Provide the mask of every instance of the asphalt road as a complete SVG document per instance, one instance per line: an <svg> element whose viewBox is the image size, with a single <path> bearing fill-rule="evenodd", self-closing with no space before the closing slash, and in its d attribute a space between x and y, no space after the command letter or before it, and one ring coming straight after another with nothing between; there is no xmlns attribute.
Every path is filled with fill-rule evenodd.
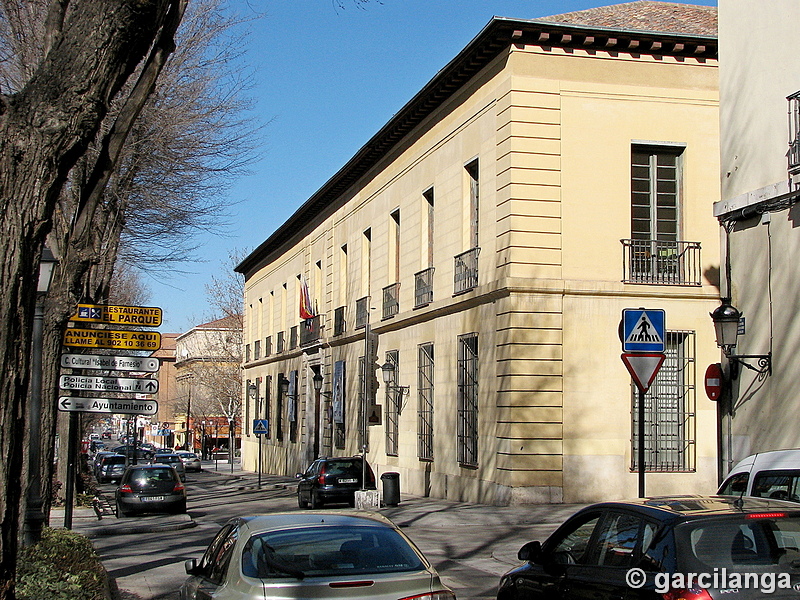
<svg viewBox="0 0 800 600"><path fill-rule="evenodd" d="M236 472L233 476L221 462L217 473L212 469L187 475L188 517L153 516L118 519L108 514L100 522L87 510L76 514L73 528L90 536L110 576L114 578L123 600L177 600L179 587L186 577L183 564L188 558L199 558L220 526L233 516L298 509L293 481L284 477L262 476L262 489L256 487L256 474ZM522 544L533 539L543 539L579 507L572 505L544 505L513 507L497 507L402 495L400 504L394 507L382 507L379 511L399 525L421 549L461 600L485 600L494 599L500 575L518 564L515 554ZM101 486L105 491L113 494L113 486Z"/></svg>

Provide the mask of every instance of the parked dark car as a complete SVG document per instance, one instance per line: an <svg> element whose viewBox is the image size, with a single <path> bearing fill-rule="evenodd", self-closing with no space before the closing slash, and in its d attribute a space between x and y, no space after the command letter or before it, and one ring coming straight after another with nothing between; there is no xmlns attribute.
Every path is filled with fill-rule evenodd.
<svg viewBox="0 0 800 600"><path fill-rule="evenodd" d="M106 483L120 480L127 466L127 457L121 454L112 454L102 458L96 478L99 483Z"/></svg>
<svg viewBox="0 0 800 600"><path fill-rule="evenodd" d="M135 453L137 461L149 461L153 459L154 454L151 450L141 447L136 447L134 452L134 446L123 445L112 448L113 451L119 454L130 455L131 459L132 459Z"/></svg>
<svg viewBox="0 0 800 600"><path fill-rule="evenodd" d="M125 472L115 493L117 516L124 517L146 512L186 513L186 494L185 487L176 470L171 466L164 464L130 465Z"/></svg>
<svg viewBox="0 0 800 600"><path fill-rule="evenodd" d="M798 598L800 586L800 507L789 502L756 498L683 496L596 504L579 511L564 523L542 545L537 541L526 543L517 555L525 564L505 574L500 582L497 600L566 600L589 598L639 600L710 600L727 599Z"/></svg>
<svg viewBox="0 0 800 600"><path fill-rule="evenodd" d="M299 507L306 508L310 505L313 509L320 508L326 503L347 503L351 506L355 506L355 491L362 489L363 462L360 456L347 457L321 458L314 461L304 473L297 473L298 482L297 495ZM368 463L365 468L367 473L366 489L376 489L375 476Z"/></svg>
<svg viewBox="0 0 800 600"><path fill-rule="evenodd" d="M168 454L157 454L153 457L152 462L154 464L167 464L175 468L183 482L186 478L186 470L181 457L174 453L170 453Z"/></svg>
<svg viewBox="0 0 800 600"><path fill-rule="evenodd" d="M92 464L92 472L97 479L99 475L100 466L102 465L102 461L105 457L114 455L117 453L110 451L102 451L97 453L94 457Z"/></svg>

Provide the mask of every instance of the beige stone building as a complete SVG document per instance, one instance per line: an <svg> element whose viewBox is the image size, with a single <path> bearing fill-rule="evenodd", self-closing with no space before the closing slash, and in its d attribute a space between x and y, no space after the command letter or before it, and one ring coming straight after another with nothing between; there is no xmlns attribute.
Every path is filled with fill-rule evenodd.
<svg viewBox="0 0 800 600"><path fill-rule="evenodd" d="M723 416L722 454L724 470L746 455L769 450L800 447L800 430L794 420L800 397L800 381L791 366L796 362L800 338L798 315L797 266L800 255L800 238L798 202L800 195L800 41L793 30L800 19L800 4L792 0L775 0L764 4L750 0L721 0L719 4L721 57L720 84L722 198L714 207L714 214L719 220L726 277L721 292L740 313L736 346L728 352L737 358L721 358L730 379L731 403L721 405Z"/></svg>
<svg viewBox="0 0 800 600"><path fill-rule="evenodd" d="M719 360L709 313L719 304L719 237L710 207L719 197L718 97L715 8L655 2L636 2L538 20L494 19L305 204L236 268L245 275L243 467L257 469L259 446L265 471L288 474L303 470L316 455L358 454L365 442L375 473L398 472L402 492L490 503L583 502L637 495L635 405L638 401L620 357L619 323L623 308L649 307L666 310L666 362L645 401L647 493L711 492L716 486L716 412L703 392L704 365ZM376 365L391 363L390 386L381 381L373 407L362 367L366 362L368 382ZM315 318L301 320L299 308L305 285ZM261 445L252 430L253 419L269 420ZM377 338L377 358L364 342L367 330Z"/></svg>

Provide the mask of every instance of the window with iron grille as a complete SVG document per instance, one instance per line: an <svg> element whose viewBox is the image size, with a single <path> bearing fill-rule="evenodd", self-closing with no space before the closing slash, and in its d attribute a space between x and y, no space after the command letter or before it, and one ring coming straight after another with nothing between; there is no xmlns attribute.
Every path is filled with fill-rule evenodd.
<svg viewBox="0 0 800 600"><path fill-rule="evenodd" d="M459 336L458 340L457 421L457 457L460 465L474 467L478 465L478 333L473 333Z"/></svg>
<svg viewBox="0 0 800 600"><path fill-rule="evenodd" d="M245 347L245 362L249 362L250 360L250 344L246 344Z"/></svg>
<svg viewBox="0 0 800 600"><path fill-rule="evenodd" d="M789 150L787 154L788 162L788 170L792 175L800 171L800 90L787 97L789 104Z"/></svg>
<svg viewBox="0 0 800 600"><path fill-rule="evenodd" d="M289 343L289 350L297 348L298 342L298 326L291 326L290 332Z"/></svg>
<svg viewBox="0 0 800 600"><path fill-rule="evenodd" d="M430 461L434 460L433 437L434 399L434 345L430 343L418 345L418 434L418 456L420 460Z"/></svg>
<svg viewBox="0 0 800 600"><path fill-rule="evenodd" d="M399 369L399 350L386 351L386 361L394 365L394 369L391 376L390 382L385 385L385 417L386 455L398 456L399 438L399 419L401 408L402 392L397 386L397 381Z"/></svg>
<svg viewBox="0 0 800 600"><path fill-rule="evenodd" d="M259 340L255 340L254 343L254 360L257 360L261 358L261 341Z"/></svg>
<svg viewBox="0 0 800 600"><path fill-rule="evenodd" d="M272 353L272 338L273 337L269 336L265 339L264 356L266 357L270 356Z"/></svg>
<svg viewBox="0 0 800 600"><path fill-rule="evenodd" d="M358 395L357 399L358 407L358 417L357 421L359 444L359 448L363 448L369 449L369 429L365 425L365 356L359 357L358 378Z"/></svg>
<svg viewBox="0 0 800 600"><path fill-rule="evenodd" d="M415 308L421 307L433 302L433 278L434 268L431 267L415 274Z"/></svg>
<svg viewBox="0 0 800 600"><path fill-rule="evenodd" d="M679 472L694 471L695 419L695 331L667 331L666 336L665 360L652 385L645 395L645 470L655 472ZM638 471L638 428L639 390L632 386L632 470Z"/></svg>

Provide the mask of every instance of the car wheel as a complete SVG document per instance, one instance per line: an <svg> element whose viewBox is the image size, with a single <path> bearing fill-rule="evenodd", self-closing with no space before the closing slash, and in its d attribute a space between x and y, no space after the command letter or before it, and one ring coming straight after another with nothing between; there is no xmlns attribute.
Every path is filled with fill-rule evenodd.
<svg viewBox="0 0 800 600"><path fill-rule="evenodd" d="M117 518L123 518L128 517L132 514L131 513L123 510L119 503L117 503L116 506L116 514Z"/></svg>
<svg viewBox="0 0 800 600"><path fill-rule="evenodd" d="M312 509L318 509L323 507L324 503L316 491L312 491L311 496L311 500L310 504Z"/></svg>
<svg viewBox="0 0 800 600"><path fill-rule="evenodd" d="M176 514L186 514L187 512L187 506L185 502L182 502L177 508L174 512Z"/></svg>
<svg viewBox="0 0 800 600"><path fill-rule="evenodd" d="M298 491L297 497L298 503L299 508L304 509L308 508L309 503L308 502L308 501L303 500L301 495Z"/></svg>

